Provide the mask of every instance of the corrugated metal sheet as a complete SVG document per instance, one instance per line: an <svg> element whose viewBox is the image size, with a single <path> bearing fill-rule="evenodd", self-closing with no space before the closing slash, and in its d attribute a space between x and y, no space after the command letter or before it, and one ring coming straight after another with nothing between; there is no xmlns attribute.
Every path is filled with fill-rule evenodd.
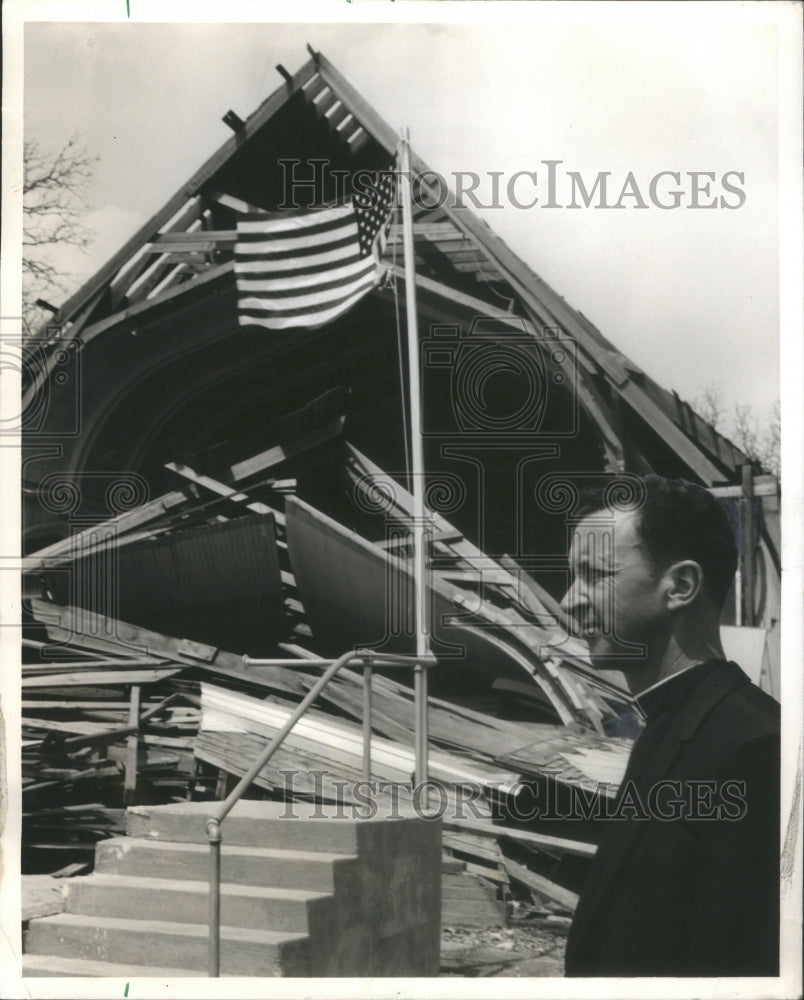
<svg viewBox="0 0 804 1000"><path fill-rule="evenodd" d="M63 603L70 603L169 635L194 639L237 652L259 652L285 630L283 595L273 516L250 515L239 518L190 528L139 541L82 561L73 572L69 595L61 595Z"/></svg>
<svg viewBox="0 0 804 1000"><path fill-rule="evenodd" d="M188 608L217 603L223 598L253 603L282 595L273 516L254 515L188 529L127 546L120 553L121 594L131 606L152 607L159 603L155 598L154 585L158 583L161 601L175 608Z"/></svg>

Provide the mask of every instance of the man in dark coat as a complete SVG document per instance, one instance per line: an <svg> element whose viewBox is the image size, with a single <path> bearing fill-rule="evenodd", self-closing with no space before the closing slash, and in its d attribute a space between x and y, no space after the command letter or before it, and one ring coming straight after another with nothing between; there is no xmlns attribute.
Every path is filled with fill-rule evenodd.
<svg viewBox="0 0 804 1000"><path fill-rule="evenodd" d="M570 550L572 584L562 604L587 640L595 667L622 670L645 717L645 727L635 743L623 782L579 901L566 947L567 976L777 976L779 963L779 706L734 664L725 660L719 636L719 615L736 569L737 555L729 522L718 502L704 488L651 476L642 481L640 494L631 506L612 509L602 493L589 495L579 513Z"/></svg>

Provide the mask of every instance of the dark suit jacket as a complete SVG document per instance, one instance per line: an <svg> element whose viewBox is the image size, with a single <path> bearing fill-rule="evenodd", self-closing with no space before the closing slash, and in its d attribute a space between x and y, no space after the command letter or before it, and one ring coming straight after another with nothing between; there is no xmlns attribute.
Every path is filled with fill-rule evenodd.
<svg viewBox="0 0 804 1000"><path fill-rule="evenodd" d="M684 672L640 699L648 721L635 744L619 795L635 806L622 811L632 817L638 811L634 789L641 803L670 816L676 786L659 786L663 792L650 804L650 789L663 781L681 781L682 793L693 794L697 786L701 816L721 807L734 819L655 818L629 818L608 820L570 930L566 954L567 976L727 976L778 975L779 919L779 705L754 685L736 664L715 659ZM699 782L716 782L716 794L712 796Z"/></svg>

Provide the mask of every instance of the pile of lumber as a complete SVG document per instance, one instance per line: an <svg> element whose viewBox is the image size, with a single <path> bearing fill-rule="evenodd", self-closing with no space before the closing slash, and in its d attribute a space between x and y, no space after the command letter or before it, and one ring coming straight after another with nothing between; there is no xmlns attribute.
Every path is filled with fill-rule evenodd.
<svg viewBox="0 0 804 1000"><path fill-rule="evenodd" d="M49 853L50 872L89 855L96 840L119 829L121 807L129 801L167 801L192 795L199 763L221 779L206 783L207 797L219 796L248 767L320 675L322 668L311 648L285 643L285 659L272 664L254 664L248 658L35 599L31 608L51 639L73 654L71 663L24 665L26 841L35 854ZM587 860L595 850L591 844L539 832L539 828L500 819L498 791L560 769L563 781L593 788L604 773L614 787L627 757L629 743L570 728L504 720L433 697L429 708L431 774L447 789L449 806L454 806L456 789L469 782L490 792L473 802L471 819L444 819L444 849L465 875L481 880L499 901L515 898L552 903L565 912L573 897L554 879L566 857ZM321 696L319 701L256 781L256 794L287 795L286 771L294 772L292 794L299 797L348 798L348 786L362 777L362 676L346 667ZM414 711L412 690L398 679L373 674L372 778L404 785L412 779Z"/></svg>
<svg viewBox="0 0 804 1000"><path fill-rule="evenodd" d="M101 655L85 649L80 658L65 656L65 647L59 647L60 660L27 662L22 664L22 723L23 871L62 870L64 865L90 864L96 841L122 831L124 807L137 800L166 801L174 794L185 794L193 766L193 741L200 719L197 694L176 680L179 667L149 658Z"/></svg>
<svg viewBox="0 0 804 1000"><path fill-rule="evenodd" d="M408 574L410 497L398 483L382 519L387 535L370 541L292 495L297 483L288 460L337 439L343 424L337 392L302 410L280 445L230 465L218 479L177 462L166 466L179 488L24 558L31 613L23 659L23 782L25 863L30 871L67 871L90 864L96 840L119 832L125 805L222 796L245 771L321 675L322 661L344 652L327 629L330 622L364 629L369 618L345 620L359 611L338 576L363 582L357 592L370 612L391 567ZM566 831L516 819L509 808L511 796L544 781L613 796L627 760L631 740L605 735L629 701L620 689L591 673L582 648L561 633L561 608L511 560L491 561L440 516L433 517L433 591L445 616L457 611L456 637L467 649L465 680L429 700L430 774L444 790L443 842L453 904L462 894L498 917L512 899L563 917L572 911L577 872L595 851L584 827L571 823ZM363 676L356 669L343 669L254 783L253 795L354 801L354 785L363 778ZM396 786L378 805L412 804L414 705L409 672L373 674L371 779ZM355 449L341 443L353 500L383 486L384 474ZM110 565L120 588L80 588L81 579L96 582ZM479 790L465 819L455 807L468 783ZM443 679L457 670L446 661L435 668Z"/></svg>

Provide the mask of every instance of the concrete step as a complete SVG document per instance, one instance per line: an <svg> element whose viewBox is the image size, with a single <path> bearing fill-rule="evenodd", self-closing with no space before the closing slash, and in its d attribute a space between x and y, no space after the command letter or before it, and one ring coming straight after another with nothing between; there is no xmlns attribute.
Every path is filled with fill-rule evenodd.
<svg viewBox="0 0 804 1000"><path fill-rule="evenodd" d="M221 853L222 882L280 888L296 888L328 893L334 891L335 871L346 872L354 866L355 856L332 853L235 846L224 842ZM203 881L209 877L209 846L204 844L190 844L130 837L116 837L97 843L95 871L104 874L136 875L142 873L157 878L185 879Z"/></svg>
<svg viewBox="0 0 804 1000"><path fill-rule="evenodd" d="M199 975L206 975L208 956L208 928L206 924L179 923L157 920L140 920L64 913L32 920L26 935L24 949L28 953L124 964L172 967L198 971ZM265 930L261 931L221 926L220 962L222 974L244 976L306 976L308 939L303 935Z"/></svg>
<svg viewBox="0 0 804 1000"><path fill-rule="evenodd" d="M222 825L224 843L230 845L354 855L358 853L358 828L367 821L337 818L327 814L327 806L315 803L288 803L265 801L240 800L234 807ZM214 804L202 802L185 802L159 806L135 806L127 810L127 835L137 838L175 842L208 843L206 824ZM329 813L336 812L336 807L332 806Z"/></svg>
<svg viewBox="0 0 804 1000"><path fill-rule="evenodd" d="M199 975L195 970L168 968L164 967L124 965L106 962L55 956L25 954L22 958L22 977L51 977L120 978L127 981L136 978L162 978L191 977Z"/></svg>
<svg viewBox="0 0 804 1000"><path fill-rule="evenodd" d="M74 914L117 917L149 922L154 916L163 921L203 924L209 919L209 882L112 874L96 874L71 880L67 887L64 911ZM307 934L310 908L331 896L307 890L284 888L280 889L221 883L221 922L226 926Z"/></svg>

